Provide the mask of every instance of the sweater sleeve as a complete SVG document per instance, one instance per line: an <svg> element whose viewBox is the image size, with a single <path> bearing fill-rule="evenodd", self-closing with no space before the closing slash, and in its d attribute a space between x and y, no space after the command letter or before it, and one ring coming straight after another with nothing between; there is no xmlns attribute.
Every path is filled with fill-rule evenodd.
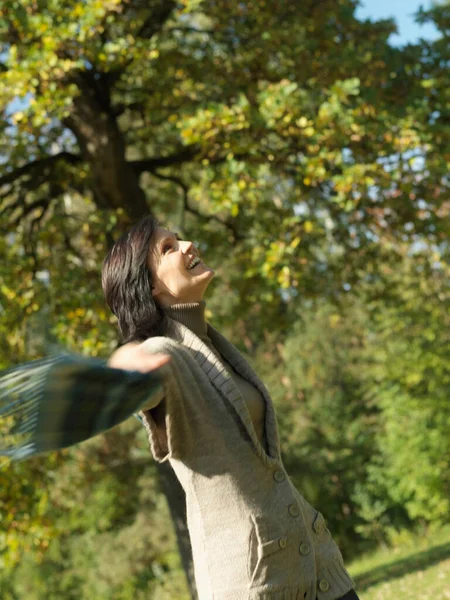
<svg viewBox="0 0 450 600"><path fill-rule="evenodd" d="M127 371L107 367L104 361L66 354L62 354L14 367L0 377L0 418L8 418L13 425L12 432L1 440L0 452L16 460L67 447L93 437L126 420L144 406L155 405L161 397L162 384L159 370L146 373Z"/></svg>

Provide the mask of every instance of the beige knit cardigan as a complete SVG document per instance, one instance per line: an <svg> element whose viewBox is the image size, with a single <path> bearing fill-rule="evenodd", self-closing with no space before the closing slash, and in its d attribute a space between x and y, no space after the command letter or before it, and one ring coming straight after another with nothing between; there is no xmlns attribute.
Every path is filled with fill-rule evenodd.
<svg viewBox="0 0 450 600"><path fill-rule="evenodd" d="M325 600L337 600L352 588L353 583L343 565L342 557L327 528L321 514L310 506L292 484L282 464L276 420L272 401L264 385L237 349L208 324L208 335L217 351L228 361L239 374L258 388L265 399L265 424L267 451L262 447L257 437L244 399L219 359L193 332L180 323L170 320L166 337L149 338L142 345L149 353L168 353L173 359L164 368L164 427L158 427L154 419L153 406L141 413L149 435L152 453L158 462L169 460L186 494L187 514L199 600Z"/></svg>

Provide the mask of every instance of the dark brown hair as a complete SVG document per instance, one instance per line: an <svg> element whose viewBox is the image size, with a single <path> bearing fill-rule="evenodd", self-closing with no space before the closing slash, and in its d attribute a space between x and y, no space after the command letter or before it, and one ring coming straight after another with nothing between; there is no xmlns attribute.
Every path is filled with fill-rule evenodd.
<svg viewBox="0 0 450 600"><path fill-rule="evenodd" d="M113 245L104 260L102 270L102 286L107 303L118 320L118 324L123 343L134 341L142 341L152 336L164 334L167 320L163 311L155 302L152 296L152 280L151 273L147 265L148 255L158 224L154 217L149 215L138 222Z"/></svg>

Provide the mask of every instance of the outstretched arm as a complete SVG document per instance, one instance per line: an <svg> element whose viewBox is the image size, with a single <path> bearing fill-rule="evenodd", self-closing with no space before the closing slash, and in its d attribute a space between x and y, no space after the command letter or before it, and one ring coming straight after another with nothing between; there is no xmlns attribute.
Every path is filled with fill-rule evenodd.
<svg viewBox="0 0 450 600"><path fill-rule="evenodd" d="M143 345L137 342L131 342L119 348L113 353L108 361L108 366L114 368L140 372L145 373L159 368L170 361L169 355L159 354L151 355L143 349Z"/></svg>
<svg viewBox="0 0 450 600"><path fill-rule="evenodd" d="M162 383L159 369L169 361L168 357L147 354L144 361L141 353L134 351L134 364L124 362L124 350L120 349L113 355L112 366L107 366L103 361L70 355L60 355L43 360L24 364L14 368L0 376L0 420L8 425L9 434L2 436L0 453L15 459L21 459L70 446L92 437L122 422L135 413L150 406L156 406L161 398ZM118 356L123 367L119 369Z"/></svg>
<svg viewBox="0 0 450 600"><path fill-rule="evenodd" d="M147 373L151 371L159 369L165 365L170 361L170 357L165 354L151 354L145 350L143 344L132 342L121 347L113 353L108 361L108 366L117 369L123 369L129 371L137 371L143 373ZM161 401L164 395L162 386L149 398L147 403L140 408L140 410L147 410L155 408Z"/></svg>

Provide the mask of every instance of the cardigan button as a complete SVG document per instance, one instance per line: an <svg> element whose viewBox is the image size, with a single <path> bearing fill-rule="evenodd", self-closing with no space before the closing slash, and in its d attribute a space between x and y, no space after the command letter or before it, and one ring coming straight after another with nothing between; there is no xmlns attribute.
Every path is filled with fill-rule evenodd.
<svg viewBox="0 0 450 600"><path fill-rule="evenodd" d="M327 580L323 579L324 580L320 580L319 585L319 589L323 592L327 592L329 589L329 583Z"/></svg>
<svg viewBox="0 0 450 600"><path fill-rule="evenodd" d="M299 515L299 509L297 505L295 504L291 504L288 509L289 514L293 517L298 517Z"/></svg>
<svg viewBox="0 0 450 600"><path fill-rule="evenodd" d="M305 556L309 554L310 552L310 548L309 544L305 543L302 543L300 546L299 550L301 554Z"/></svg>
<svg viewBox="0 0 450 600"><path fill-rule="evenodd" d="M280 483L284 481L285 479L285 475L283 471L279 470L278 470L274 472L273 477L276 482Z"/></svg>
<svg viewBox="0 0 450 600"><path fill-rule="evenodd" d="M287 538L285 537L281 537L279 540L279 547L283 549L286 547L287 543Z"/></svg>

